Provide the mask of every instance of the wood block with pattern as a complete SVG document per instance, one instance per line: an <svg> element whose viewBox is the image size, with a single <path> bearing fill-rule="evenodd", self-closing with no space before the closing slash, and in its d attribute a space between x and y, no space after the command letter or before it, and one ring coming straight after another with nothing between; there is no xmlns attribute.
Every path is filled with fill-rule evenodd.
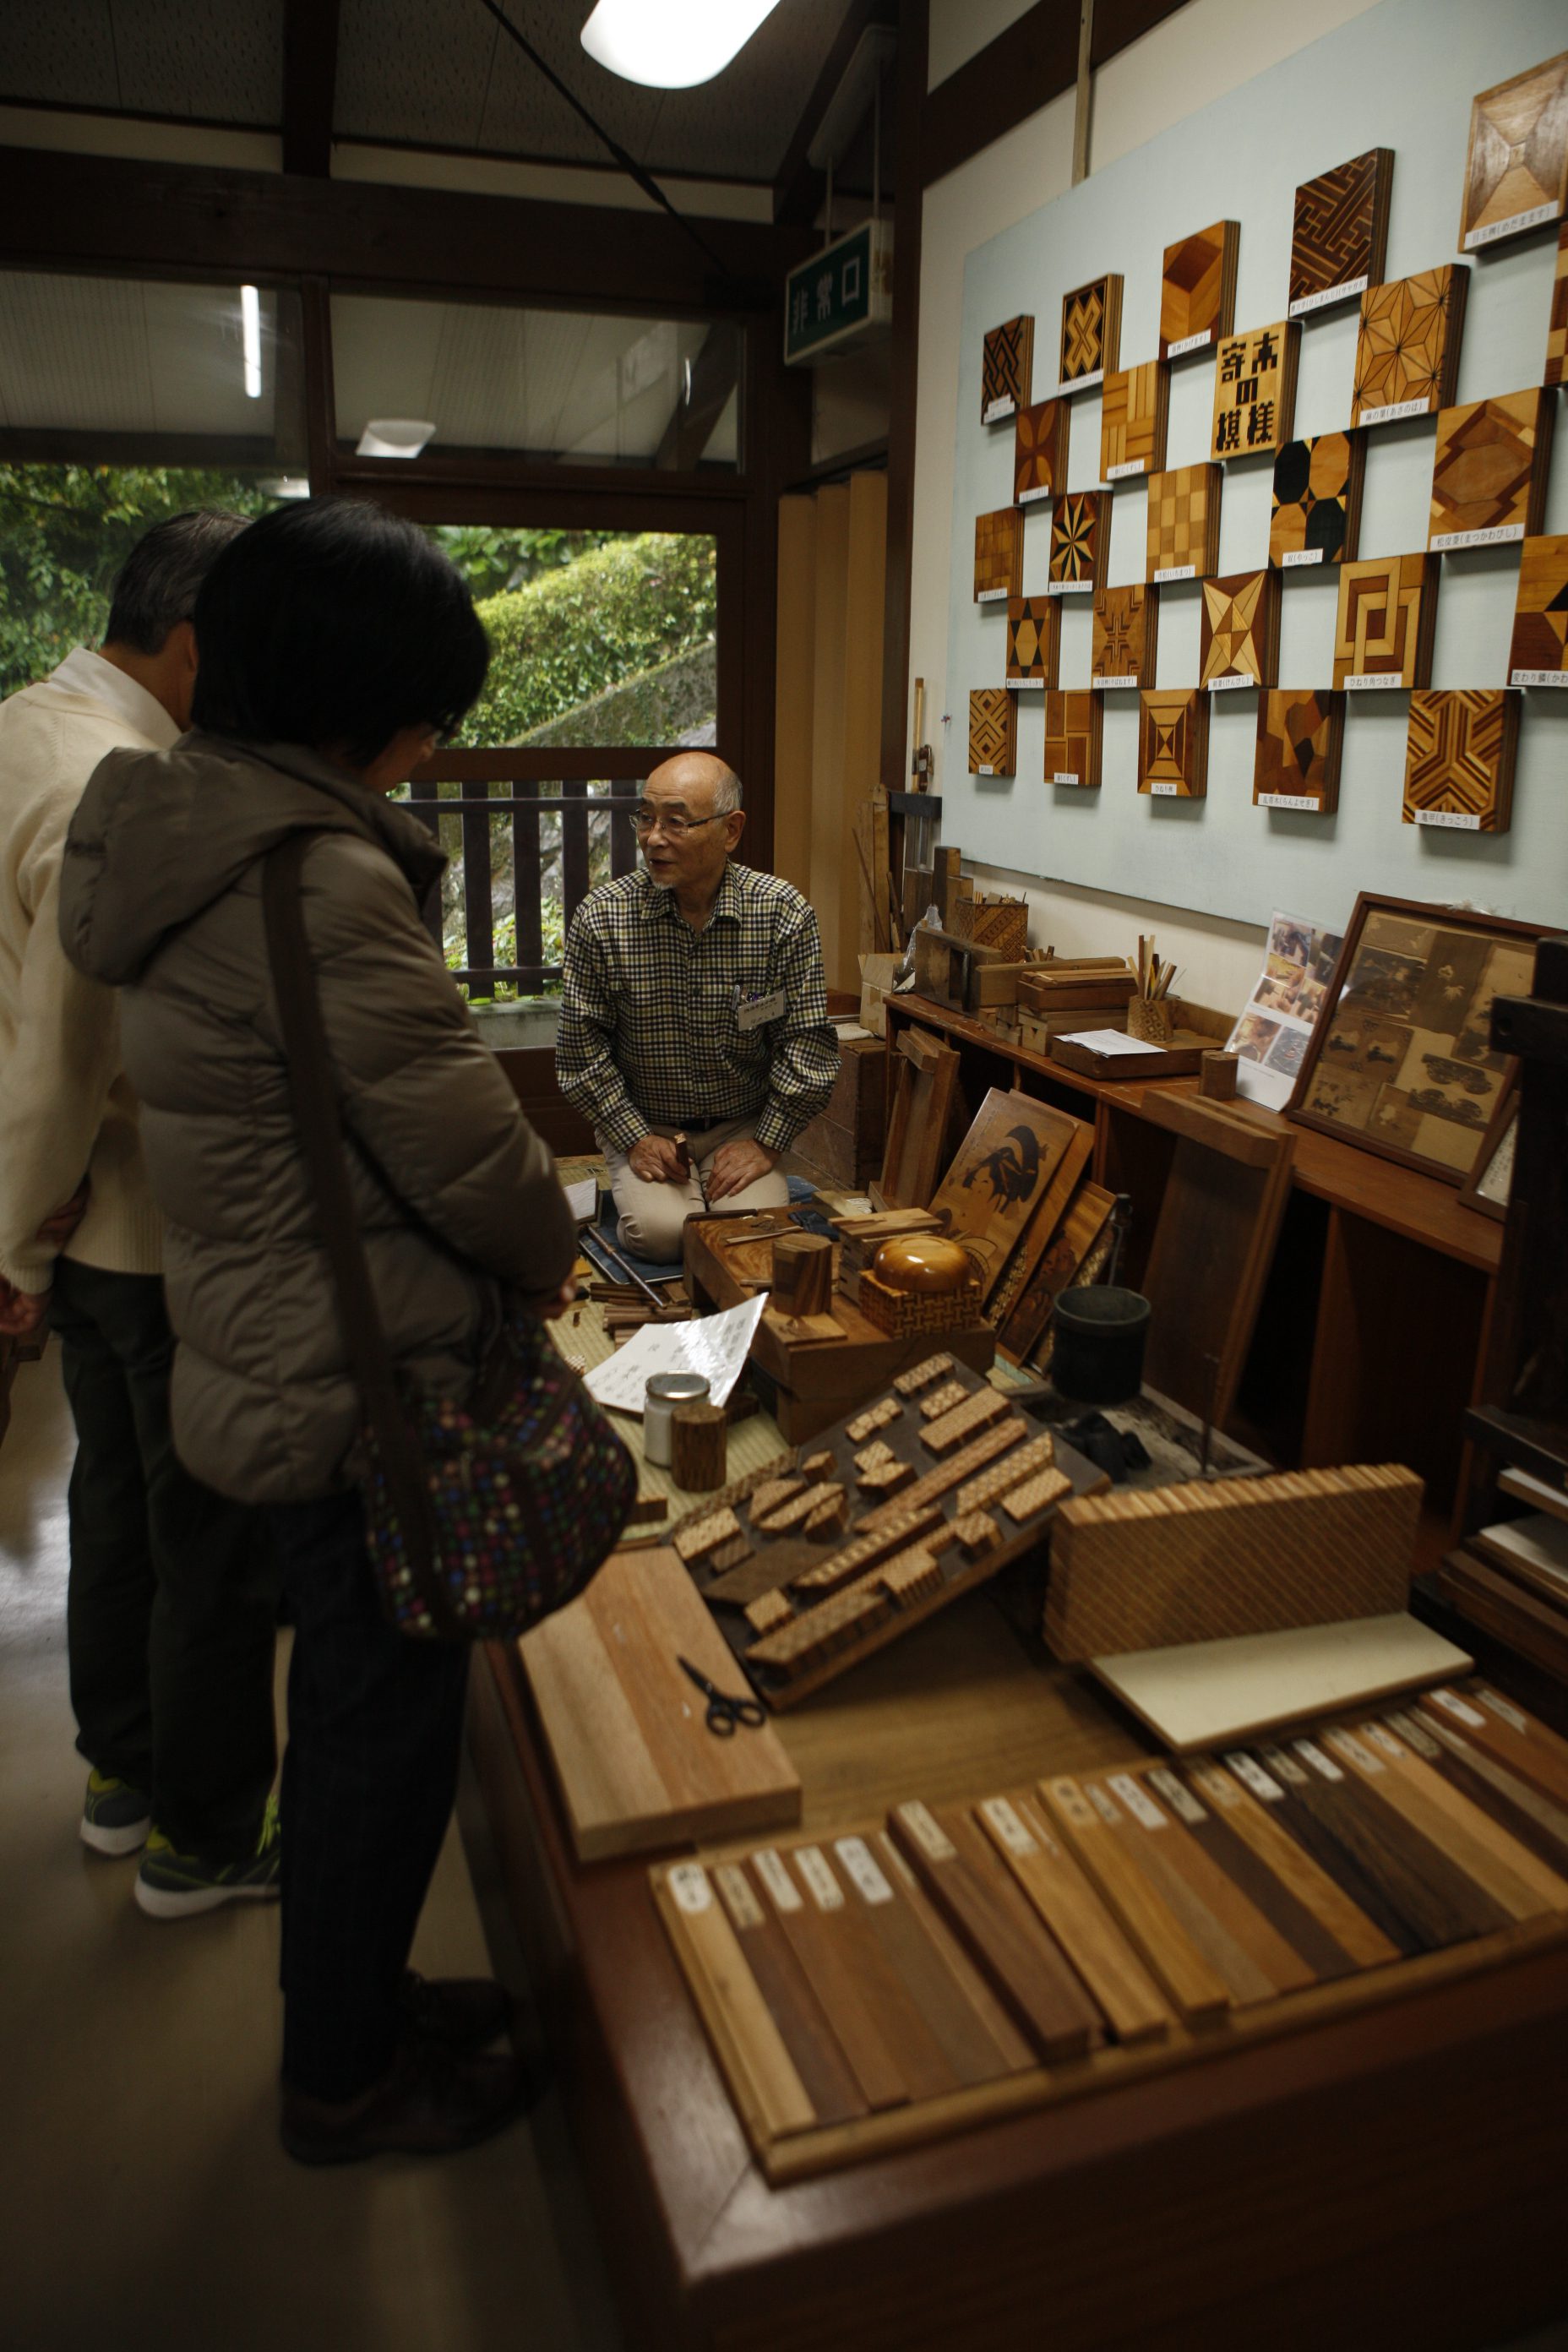
<svg viewBox="0 0 1568 2352"><path fill-rule="evenodd" d="M1068 292L1063 299L1059 379L1064 387L1084 390L1100 382L1102 374L1118 367L1122 278L1112 272Z"/></svg>
<svg viewBox="0 0 1568 2352"><path fill-rule="evenodd" d="M1159 356L1163 361L1207 347L1233 329L1239 227L1235 221L1223 221L1184 238L1164 249L1162 278Z"/></svg>
<svg viewBox="0 0 1568 2352"><path fill-rule="evenodd" d="M1221 460L1277 452L1291 436L1301 329L1298 323L1289 320L1220 340L1216 352L1210 456Z"/></svg>
<svg viewBox="0 0 1568 2352"><path fill-rule="evenodd" d="M1277 677L1280 604L1279 574L1269 569L1204 581L1200 593L1200 687L1211 692L1250 686L1271 686Z"/></svg>
<svg viewBox="0 0 1568 2352"><path fill-rule="evenodd" d="M969 771L973 774L1011 776L1016 772L1016 706L1013 694L1005 688L974 689L969 694Z"/></svg>
<svg viewBox="0 0 1568 2352"><path fill-rule="evenodd" d="M1544 685L1568 688L1568 535L1529 537L1523 546L1509 664L1509 680L1514 687Z"/></svg>
<svg viewBox="0 0 1568 2352"><path fill-rule="evenodd" d="M1354 432L1341 432L1289 441L1276 455L1273 478L1268 562L1278 569L1346 562L1356 558L1365 465L1366 436Z"/></svg>
<svg viewBox="0 0 1568 2352"><path fill-rule="evenodd" d="M1096 589L1094 599L1090 667L1091 687L1154 685L1155 676L1159 591L1140 583Z"/></svg>
<svg viewBox="0 0 1568 2352"><path fill-rule="evenodd" d="M1473 100L1459 236L1459 250L1465 253L1563 216L1568 199L1568 50L1478 95Z"/></svg>
<svg viewBox="0 0 1568 2352"><path fill-rule="evenodd" d="M1394 151L1375 147L1300 184L1296 192L1289 288L1289 313L1292 318L1350 299L1383 279L1394 163Z"/></svg>
<svg viewBox="0 0 1568 2352"><path fill-rule="evenodd" d="M1406 555L1347 562L1341 567L1332 671L1334 688L1415 688L1428 685L1436 610L1437 558L1423 555Z"/></svg>
<svg viewBox="0 0 1568 2352"><path fill-rule="evenodd" d="M1163 471L1151 478L1148 495L1146 579L1156 583L1167 580L1207 577L1217 566L1222 468L1211 463Z"/></svg>
<svg viewBox="0 0 1568 2352"><path fill-rule="evenodd" d="M1509 830L1520 708L1518 693L1503 688L1423 691L1411 694L1402 820L1407 823L1494 834Z"/></svg>
<svg viewBox="0 0 1568 2352"><path fill-rule="evenodd" d="M1165 465L1169 394L1168 364L1154 360L1131 368L1107 373L1103 383L1100 470L1102 482L1156 472Z"/></svg>
<svg viewBox="0 0 1568 2352"><path fill-rule="evenodd" d="M1196 689L1144 689L1140 694L1139 793L1157 797L1194 798L1205 796L1210 705L1205 690Z"/></svg>
<svg viewBox="0 0 1568 2352"><path fill-rule="evenodd" d="M1011 506L977 516L975 526L974 593L975 602L1007 599L1022 594L1022 517L1019 509Z"/></svg>
<svg viewBox="0 0 1568 2352"><path fill-rule="evenodd" d="M1015 427L1015 502L1022 506L1066 488L1070 439L1071 404L1066 399L1054 397L1018 409Z"/></svg>
<svg viewBox="0 0 1568 2352"><path fill-rule="evenodd" d="M1321 689L1276 688L1266 689L1259 697L1253 795L1254 804L1327 816L1337 809L1345 707L1344 694Z"/></svg>
<svg viewBox="0 0 1568 2352"><path fill-rule="evenodd" d="M1285 1473L1251 1480L1122 1491L1063 1503L1055 1520L1044 1628L1046 1642L1065 1662L1393 1613L1406 1608L1424 1483L1412 1470L1393 1465Z"/></svg>
<svg viewBox="0 0 1568 2352"><path fill-rule="evenodd" d="M1091 790L1100 788L1102 707L1099 697L1089 690L1047 691L1045 700L1044 781Z"/></svg>
<svg viewBox="0 0 1568 2352"><path fill-rule="evenodd" d="M1411 415L1436 413L1453 403L1468 278L1468 270L1450 265L1370 288L1362 295L1351 423L1357 425L1391 422Z"/></svg>
<svg viewBox="0 0 1568 2352"><path fill-rule="evenodd" d="M1535 388L1442 410L1437 421L1427 547L1435 552L1521 540L1539 531L1543 510L1555 403L1545 389Z"/></svg>
<svg viewBox="0 0 1568 2352"><path fill-rule="evenodd" d="M1103 509L1100 493L1092 491L1058 495L1052 509L1048 583L1053 593L1092 591L1099 575L1104 538L1109 534L1109 504Z"/></svg>
<svg viewBox="0 0 1568 2352"><path fill-rule="evenodd" d="M1542 382L1548 388L1563 386L1568 380L1568 222L1559 231L1552 299L1549 319L1546 356Z"/></svg>
<svg viewBox="0 0 1568 2352"><path fill-rule="evenodd" d="M1059 600L1048 597L1015 597L1008 602L1005 673L1008 688L1039 689L1053 688L1058 683L1061 607Z"/></svg>
<svg viewBox="0 0 1568 2352"><path fill-rule="evenodd" d="M1011 415L1027 404L1031 397L1034 321L1032 315L1021 315L988 331L984 338L982 396L982 421L985 424Z"/></svg>

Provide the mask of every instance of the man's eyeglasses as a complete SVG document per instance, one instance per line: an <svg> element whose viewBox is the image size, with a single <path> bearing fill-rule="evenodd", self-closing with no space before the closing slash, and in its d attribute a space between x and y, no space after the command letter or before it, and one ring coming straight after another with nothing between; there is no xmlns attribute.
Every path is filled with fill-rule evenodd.
<svg viewBox="0 0 1568 2352"><path fill-rule="evenodd" d="M690 831L717 821L729 812L718 812L707 818L693 819L682 814L665 811L645 803L637 805L632 812L632 822L637 835L646 837L658 826L669 839L679 839Z"/></svg>

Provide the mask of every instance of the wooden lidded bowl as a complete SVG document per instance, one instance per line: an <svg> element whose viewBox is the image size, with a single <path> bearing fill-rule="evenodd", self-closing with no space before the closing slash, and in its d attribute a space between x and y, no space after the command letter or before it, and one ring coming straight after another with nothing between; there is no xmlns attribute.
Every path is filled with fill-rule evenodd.
<svg viewBox="0 0 1568 2352"><path fill-rule="evenodd" d="M891 1289L928 1295L948 1295L963 1289L973 1278L973 1269L969 1255L959 1243L936 1234L894 1237L884 1243L876 1255L872 1269L878 1280Z"/></svg>

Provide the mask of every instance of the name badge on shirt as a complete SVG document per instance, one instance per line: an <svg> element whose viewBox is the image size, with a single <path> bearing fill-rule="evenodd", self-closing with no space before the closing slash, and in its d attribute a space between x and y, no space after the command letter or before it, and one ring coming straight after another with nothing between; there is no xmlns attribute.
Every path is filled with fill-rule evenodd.
<svg viewBox="0 0 1568 2352"><path fill-rule="evenodd" d="M783 988L765 995L750 1001L738 1002L736 1008L736 1025L741 1032L748 1032L783 1016L787 1008L787 994Z"/></svg>

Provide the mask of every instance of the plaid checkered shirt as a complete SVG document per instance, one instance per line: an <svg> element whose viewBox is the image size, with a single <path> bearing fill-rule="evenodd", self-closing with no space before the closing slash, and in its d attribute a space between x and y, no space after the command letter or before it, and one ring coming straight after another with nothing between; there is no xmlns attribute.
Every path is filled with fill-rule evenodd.
<svg viewBox="0 0 1568 2352"><path fill-rule="evenodd" d="M577 909L567 940L555 1062L562 1092L607 1144L626 1152L655 1126L697 1130L732 1120L755 1118L755 1139L781 1152L826 1105L838 1070L837 1042L826 1018L824 971L815 911L799 891L777 877L732 863L727 866L708 921L699 932L683 919L671 890L658 887L643 867L594 889ZM786 1001L781 1016L746 1029L739 1025L742 1009L780 991Z"/></svg>

